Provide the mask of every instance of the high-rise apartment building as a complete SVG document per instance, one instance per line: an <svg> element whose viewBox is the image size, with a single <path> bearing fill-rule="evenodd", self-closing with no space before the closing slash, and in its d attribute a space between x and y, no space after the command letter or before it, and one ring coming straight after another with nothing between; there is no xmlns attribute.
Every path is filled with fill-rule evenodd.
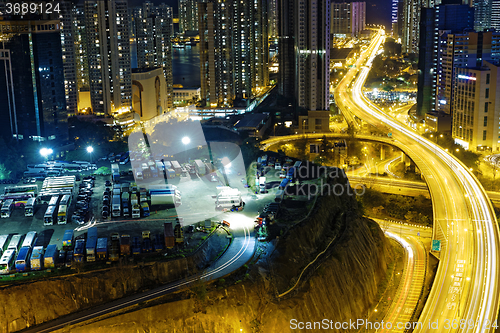
<svg viewBox="0 0 500 333"><path fill-rule="evenodd" d="M75 57L77 56L75 49L76 43L75 38L77 35L75 29L77 29L74 24L73 5L67 1L62 1L60 4L60 13L59 17L61 25L61 43L64 73L64 81L66 101L66 105L68 114L76 114L78 110L78 98L77 75L76 61Z"/></svg>
<svg viewBox="0 0 500 333"><path fill-rule="evenodd" d="M167 99L167 108L173 107L173 87L172 64L172 48L170 38L172 34L173 20L171 7L165 5L157 7L146 1L141 8L137 8L133 10L133 34L135 38L137 57L137 68L142 69L152 69L158 67L162 68L164 73L166 84L164 88ZM166 113L167 109L161 110Z"/></svg>
<svg viewBox="0 0 500 333"><path fill-rule="evenodd" d="M402 34L402 41L401 39L403 53L419 53L419 46L420 20L422 1L420 0L403 0L403 6L402 10L403 18L401 30Z"/></svg>
<svg viewBox="0 0 500 333"><path fill-rule="evenodd" d="M438 66L438 89L436 103L436 110L449 114L453 114L454 98L455 71L457 67L463 68L467 67L471 68L480 67L483 60L487 60L498 59L498 55L492 53L492 47L493 43L500 45L500 32L479 32L469 31L453 34L442 30L440 33L440 47L438 51L440 59L440 66Z"/></svg>
<svg viewBox="0 0 500 333"><path fill-rule="evenodd" d="M65 69L63 62L63 49L61 45L61 24L59 20L5 20L0 22L0 69L0 113L2 121L0 127L1 132L6 138L29 139L36 141L57 140L61 143L68 140L67 112L64 81Z"/></svg>
<svg viewBox="0 0 500 333"><path fill-rule="evenodd" d="M492 18L492 0L473 0L473 6L475 10L474 15L474 29L477 31L482 31L488 29L492 27L491 22Z"/></svg>
<svg viewBox="0 0 500 333"><path fill-rule="evenodd" d="M366 2L355 2L343 3L331 2L331 35L338 37L357 37L364 30L366 23Z"/></svg>
<svg viewBox="0 0 500 333"><path fill-rule="evenodd" d="M492 0L491 3L491 28L493 28L497 31L500 31L500 0Z"/></svg>
<svg viewBox="0 0 500 333"><path fill-rule="evenodd" d="M179 30L182 34L187 31L198 31L198 0L179 0L178 10L179 20Z"/></svg>
<svg viewBox="0 0 500 333"><path fill-rule="evenodd" d="M233 0L224 0L218 1L198 2L200 44L201 98L205 106L213 108L220 107L231 107L236 102L243 99L251 99L269 84L268 63L269 62L267 16L267 0L257 0L253 2Z"/></svg>
<svg viewBox="0 0 500 333"><path fill-rule="evenodd" d="M131 104L131 65L129 31L129 16L126 0L85 0L85 29L87 41L87 54L89 73L89 84L92 109L95 114L111 114L115 112L124 112L130 110Z"/></svg>
<svg viewBox="0 0 500 333"><path fill-rule="evenodd" d="M268 34L269 38L274 38L278 36L278 28L277 23L278 25L277 12L277 6L278 0L268 0Z"/></svg>
<svg viewBox="0 0 500 333"><path fill-rule="evenodd" d="M77 3L72 9L73 31L74 48L75 54L74 59L75 59L77 87L79 91L83 90L88 91L90 82L89 75L89 65L87 59L87 36L85 28L85 16L83 3Z"/></svg>
<svg viewBox="0 0 500 333"><path fill-rule="evenodd" d="M454 91L454 98L453 102L455 112L453 118L452 134L453 138L465 148L473 151L486 149L495 152L500 151L500 132L499 128L500 116L500 101L497 96L500 96L500 64L496 62L483 61L483 66L471 68L456 68Z"/></svg>
<svg viewBox="0 0 500 333"><path fill-rule="evenodd" d="M279 64L280 68L278 81L280 95L293 99L296 105L309 111L324 110L329 110L329 73L330 51L330 2L315 0L279 0L278 12L279 16Z"/></svg>
<svg viewBox="0 0 500 333"><path fill-rule="evenodd" d="M426 113L436 111L436 101L438 89L438 76L442 71L441 67L443 62L441 52L441 39L444 36L442 32L446 30L449 33L460 33L467 29L473 30L474 18L474 9L466 5L439 5L432 8L421 8L419 55L419 70L417 100L417 114L423 117Z"/></svg>

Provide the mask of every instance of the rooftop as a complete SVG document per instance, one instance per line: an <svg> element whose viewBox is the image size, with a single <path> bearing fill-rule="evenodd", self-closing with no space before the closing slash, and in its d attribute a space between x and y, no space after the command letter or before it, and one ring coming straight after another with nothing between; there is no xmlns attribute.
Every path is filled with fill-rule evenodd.
<svg viewBox="0 0 500 333"><path fill-rule="evenodd" d="M264 113L261 113L257 114L250 114L246 115L239 121L235 124L236 129L241 128L256 128L264 121L269 117L269 115Z"/></svg>

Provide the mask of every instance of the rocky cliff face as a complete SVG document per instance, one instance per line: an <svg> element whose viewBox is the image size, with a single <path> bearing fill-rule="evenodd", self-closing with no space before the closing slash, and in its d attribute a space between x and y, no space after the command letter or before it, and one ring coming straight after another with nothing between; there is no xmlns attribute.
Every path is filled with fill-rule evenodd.
<svg viewBox="0 0 500 333"><path fill-rule="evenodd" d="M298 294L288 299L277 301L272 293L273 287L268 273L261 269L248 281L222 289L215 289L208 293L208 297L204 302L195 296L188 299L170 302L130 312L83 326L70 328L61 332L83 333L92 332L120 333L131 332L228 332L269 332L281 333L292 331L291 319L295 319L300 322L328 320L341 321L366 317L368 307L374 303L378 283L385 271L385 257L388 251L388 244L378 226L368 219L356 219L352 224L348 240L337 245L331 256L317 269L315 273L302 287Z"/></svg>
<svg viewBox="0 0 500 333"><path fill-rule="evenodd" d="M377 224L370 220L358 217L355 197L344 196L325 196L320 198L311 217L291 229L279 241L274 252L266 260L262 260L250 268L250 278L243 282L227 287L210 285L206 296L188 292L174 301L167 298L163 304L146 307L82 326L67 328L61 331L70 332L235 332L275 332L279 333L291 331L290 321L294 319L300 322L328 320L341 321L366 317L367 308L376 302L377 287L386 270L386 261L390 254L389 244ZM1 323L0 332L10 332L40 323L90 306L104 303L136 291L183 277L186 273L186 264L193 273L199 264L209 257L206 249L192 258L142 267L125 267L103 272L42 281L23 286L13 286L0 289L0 319ZM300 284L298 291L284 298L276 299L277 293L284 292L295 280L304 267L334 239L333 245L306 276L305 282ZM331 182L346 184L347 179L335 179Z"/></svg>
<svg viewBox="0 0 500 333"><path fill-rule="evenodd" d="M187 276L188 272L192 274L203 268L206 262L213 258L220 249L214 249L208 241L193 256L172 261L134 266L122 265L106 270L84 274L78 274L38 281L31 283L4 287L0 288L0 332L12 332L48 321L64 315L97 305L102 304L121 297L162 284L174 281Z"/></svg>
<svg viewBox="0 0 500 333"><path fill-rule="evenodd" d="M376 302L377 287L384 275L391 252L390 247L378 225L369 219L357 217L355 198L347 196L331 196L321 198L311 218L293 228L281 239L269 260L270 265L258 264L251 268L251 279L223 289L211 286L205 300L193 294L188 300L172 301L130 312L79 327L72 327L70 332L98 332L115 333L144 331L149 332L253 332L274 332L279 333L292 331L294 318L297 322L320 321L326 319L339 322L366 318L367 309ZM276 293L285 291L308 262L324 249L331 239L335 239L331 249L308 280L300 286L298 292L289 297L277 299Z"/></svg>

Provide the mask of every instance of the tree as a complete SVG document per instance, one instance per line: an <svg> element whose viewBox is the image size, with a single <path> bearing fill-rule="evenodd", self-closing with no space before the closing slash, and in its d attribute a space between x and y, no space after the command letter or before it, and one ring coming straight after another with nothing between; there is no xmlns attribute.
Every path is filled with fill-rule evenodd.
<svg viewBox="0 0 500 333"><path fill-rule="evenodd" d="M302 160L307 159L308 153L307 154L308 146L308 141L306 137L304 136L302 139L296 140L295 145L296 150L297 148L297 157Z"/></svg>
<svg viewBox="0 0 500 333"><path fill-rule="evenodd" d="M0 164L0 180L3 180L10 179L10 178L12 171L6 168L4 164Z"/></svg>

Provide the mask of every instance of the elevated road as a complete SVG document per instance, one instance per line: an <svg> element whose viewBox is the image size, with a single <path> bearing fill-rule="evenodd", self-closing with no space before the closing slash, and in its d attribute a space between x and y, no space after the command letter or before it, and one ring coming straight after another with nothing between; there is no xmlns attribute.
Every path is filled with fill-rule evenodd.
<svg viewBox="0 0 500 333"><path fill-rule="evenodd" d="M69 327L72 325L83 323L120 310L126 309L139 303L148 301L165 295L170 293L188 288L196 282L200 280L207 281L219 279L231 273L245 264L252 258L255 250L256 240L250 227L253 226L253 219L238 213L230 213L225 214L225 220L229 221L234 238L232 243L221 257L203 272L188 277L147 291L124 297L106 304L72 314L32 327L22 330L21 332L43 333L50 332Z"/></svg>
<svg viewBox="0 0 500 333"><path fill-rule="evenodd" d="M364 66L350 70L336 89L335 96L337 103L342 105L342 109L373 125L390 127L395 142L416 164L424 176L430 191L434 210L434 221L433 238L441 243L439 268L427 302L419 320L424 324L421 328L417 328L415 332L431 331L440 332L490 332L494 330L492 323L496 322L499 306L499 231L493 209L485 192L480 183L462 163L429 140L425 139L405 125L389 117L367 99L361 91L370 69L371 63L385 39L384 33L381 29L373 39L369 47L361 56ZM433 330L429 328L428 323L436 323L437 329ZM470 325L459 325L461 319Z"/></svg>
<svg viewBox="0 0 500 333"><path fill-rule="evenodd" d="M412 159L424 176L432 198L434 214L433 239L440 242L440 252L434 252L440 259L437 274L425 307L419 320L423 325L414 332L432 331L437 332L492 332L496 323L499 306L499 294L498 285L500 281L499 262L499 230L493 209L485 191L479 182L464 164L432 142L422 137L410 128L386 115L363 95L362 88L370 69L371 63L384 41L383 31L379 31L368 48L358 59L358 63L366 64L350 69L335 91L335 98L341 110L346 113L346 118L356 126L356 117L382 129L389 128L393 138L356 135L356 138L387 143L398 147ZM271 138L262 142L264 149L268 149L272 145L302 138L319 139L326 135L322 133L306 134ZM343 137L340 135L326 134L327 137ZM436 324L436 328L429 328L429 323ZM461 321L468 325L456 325Z"/></svg>

